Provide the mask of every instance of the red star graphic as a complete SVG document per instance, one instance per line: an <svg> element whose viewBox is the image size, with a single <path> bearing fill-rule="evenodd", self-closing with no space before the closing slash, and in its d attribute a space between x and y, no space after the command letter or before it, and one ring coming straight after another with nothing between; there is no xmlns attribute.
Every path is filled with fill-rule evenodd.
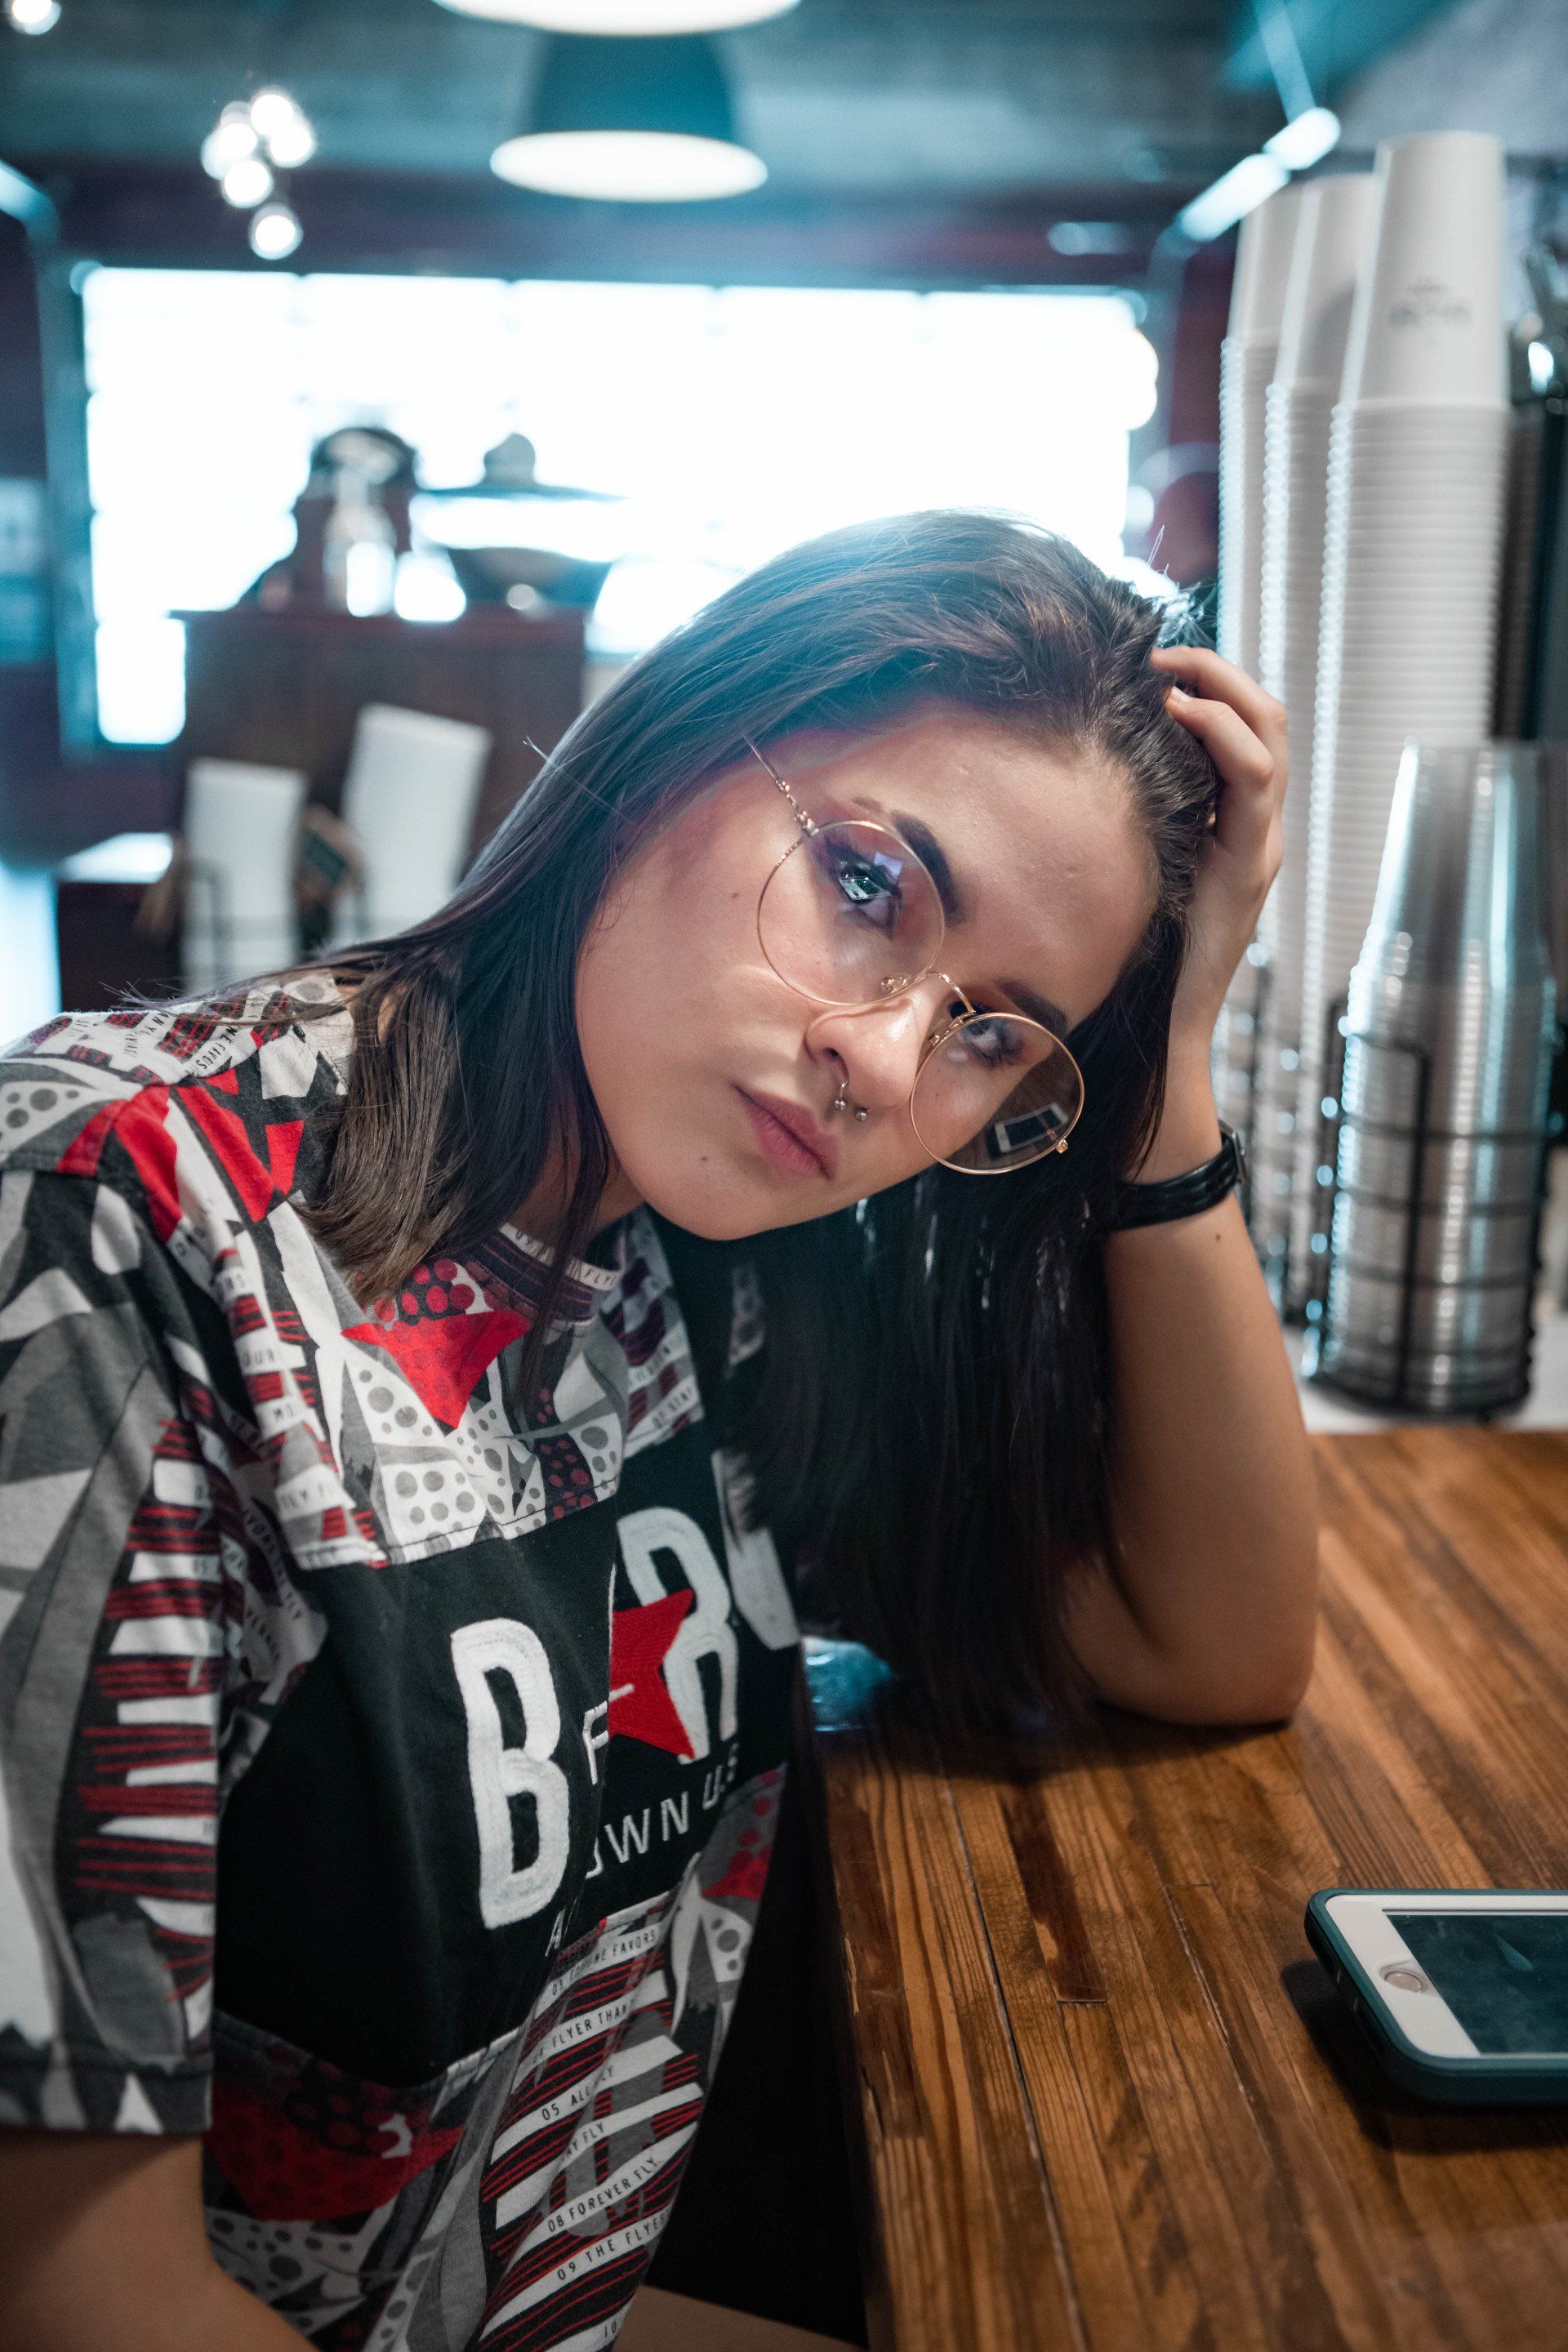
<svg viewBox="0 0 1568 2352"><path fill-rule="evenodd" d="M615 1612L612 1622L608 1734L630 1737L684 1759L693 1755L685 1728L671 1700L660 1669L695 1597L690 1588L646 1605Z"/></svg>
<svg viewBox="0 0 1568 2352"><path fill-rule="evenodd" d="M437 1420L455 1428L481 1377L502 1349L529 1328L521 1317L499 1308L480 1314L450 1316L412 1323L361 1324L345 1330L344 1338L386 1350Z"/></svg>

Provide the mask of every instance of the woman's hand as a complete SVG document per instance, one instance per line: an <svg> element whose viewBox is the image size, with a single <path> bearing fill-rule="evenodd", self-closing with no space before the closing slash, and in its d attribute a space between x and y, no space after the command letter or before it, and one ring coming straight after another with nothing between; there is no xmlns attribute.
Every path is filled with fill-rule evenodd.
<svg viewBox="0 0 1568 2352"><path fill-rule="evenodd" d="M1214 824L1204 848L1188 918L1189 946L1173 1007L1171 1031L1174 1055L1185 1050L1205 1058L1226 992L1254 933L1265 898L1280 866L1282 847L1281 811L1288 776L1285 709L1237 667L1208 649L1184 646L1157 649L1152 662L1173 677L1166 708L1208 751L1222 785Z"/></svg>

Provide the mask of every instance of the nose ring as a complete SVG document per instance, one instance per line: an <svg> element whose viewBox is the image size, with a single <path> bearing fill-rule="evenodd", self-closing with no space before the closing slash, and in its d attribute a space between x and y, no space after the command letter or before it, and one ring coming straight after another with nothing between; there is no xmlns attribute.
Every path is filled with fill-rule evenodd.
<svg viewBox="0 0 1568 2352"><path fill-rule="evenodd" d="M837 1096L829 1106L830 1112L849 1108L847 1097L847 1076L841 1082ZM864 1108L857 1108L854 1114L858 1120L864 1121L868 1115Z"/></svg>

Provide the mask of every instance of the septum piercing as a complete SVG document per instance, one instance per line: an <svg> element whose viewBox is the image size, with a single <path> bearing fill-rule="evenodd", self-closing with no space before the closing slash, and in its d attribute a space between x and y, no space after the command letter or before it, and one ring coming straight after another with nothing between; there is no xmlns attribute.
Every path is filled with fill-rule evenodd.
<svg viewBox="0 0 1568 2352"><path fill-rule="evenodd" d="M837 1096L829 1106L830 1112L847 1109L849 1108L847 1097L847 1076L841 1082ZM858 1120L864 1121L868 1116L867 1109L862 1108L856 1108L855 1116Z"/></svg>

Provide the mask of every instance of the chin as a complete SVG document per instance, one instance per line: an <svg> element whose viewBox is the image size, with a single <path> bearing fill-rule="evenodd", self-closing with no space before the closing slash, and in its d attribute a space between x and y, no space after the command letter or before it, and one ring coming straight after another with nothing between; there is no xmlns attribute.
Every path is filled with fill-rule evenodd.
<svg viewBox="0 0 1568 2352"><path fill-rule="evenodd" d="M843 1205L837 1197L821 1198L827 1188L774 1189L716 1150L702 1161L672 1164L663 1158L644 1181L633 1176L642 1198L660 1217L700 1238L716 1242L738 1241L772 1229L811 1221Z"/></svg>
<svg viewBox="0 0 1568 2352"><path fill-rule="evenodd" d="M795 1220L782 1216L741 1181L728 1188L712 1182L668 1181L647 1186L643 1195L647 1205L670 1223L702 1239L717 1242L740 1240Z"/></svg>

